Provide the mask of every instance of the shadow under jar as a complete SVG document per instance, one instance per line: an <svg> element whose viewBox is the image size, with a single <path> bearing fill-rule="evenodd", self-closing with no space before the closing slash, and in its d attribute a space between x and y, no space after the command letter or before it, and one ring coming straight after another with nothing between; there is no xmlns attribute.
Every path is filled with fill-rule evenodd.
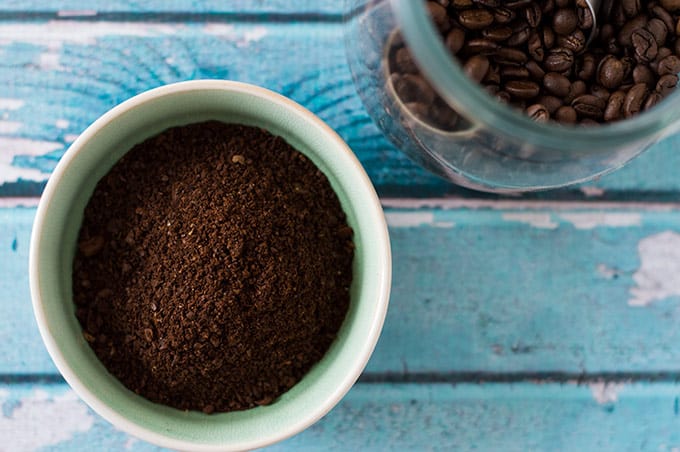
<svg viewBox="0 0 680 452"><path fill-rule="evenodd" d="M567 124L576 120L571 109L563 109L562 122L547 119L556 112L548 112L536 105L536 86L519 81L527 71L536 71L535 58L514 62L520 56L505 46L503 57L509 59L503 77L515 96L525 96L530 100L510 105L502 94L481 83L479 79L489 73L484 58L474 59L474 52L481 57L497 50L489 40L465 43L472 47L465 65L461 65L450 49L457 46L451 33L441 33L441 18L432 15L427 1L407 0L348 0L348 17L345 36L348 62L359 94L373 120L393 143L423 167L453 182L474 189L493 192L520 192L555 188L586 181L619 168L653 144L680 130L679 90L662 86L664 97L657 95L654 86L644 92L645 100L655 94L655 104L635 106L640 112L634 115L621 115L621 120L600 123L579 116L580 124ZM609 98L616 90L604 90L596 80L579 104L570 99L566 105L588 112L592 109L606 110ZM566 86L557 69L544 82L557 92L567 90L576 78L575 74ZM476 21L473 26L492 28L488 17L461 18ZM552 54L543 57L560 60L559 49L555 44ZM671 67L667 78L677 80L677 68ZM633 104L640 100L631 86L622 86L632 91ZM518 20L510 18L508 25L513 33ZM606 55L599 54L595 63L594 71ZM680 24L675 16L671 16L675 32ZM669 49L677 53L680 41ZM649 2L642 1L640 8L647 8ZM632 13L619 5L622 14ZM576 49L575 56L588 50ZM616 7L617 0L606 2ZM509 39L499 34L498 40ZM567 47L575 41L565 41ZM507 83L514 78L519 82ZM648 21L655 17L649 13Z"/></svg>

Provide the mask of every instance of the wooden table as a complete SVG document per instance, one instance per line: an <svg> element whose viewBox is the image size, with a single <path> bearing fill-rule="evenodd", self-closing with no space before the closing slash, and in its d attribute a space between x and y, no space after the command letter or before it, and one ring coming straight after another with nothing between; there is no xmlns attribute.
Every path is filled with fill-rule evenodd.
<svg viewBox="0 0 680 452"><path fill-rule="evenodd" d="M101 0L4 0L0 6L0 402L0 450L151 450L156 449L117 430L87 408L61 379L45 350L32 317L27 274L29 235L39 195L52 169L67 147L94 119L118 103L142 91L175 81L203 78L234 79L258 84L283 93L316 112L346 139L364 165L381 196L388 219L393 249L394 277L390 310L381 339L364 375L338 407L310 429L278 445L273 449L350 450L456 449L465 450L625 450L678 451L680 447L680 273L679 138L666 140L619 172L585 185L536 195L501 198L460 189L421 170L385 140L368 117L354 89L344 56L341 1Z"/></svg>

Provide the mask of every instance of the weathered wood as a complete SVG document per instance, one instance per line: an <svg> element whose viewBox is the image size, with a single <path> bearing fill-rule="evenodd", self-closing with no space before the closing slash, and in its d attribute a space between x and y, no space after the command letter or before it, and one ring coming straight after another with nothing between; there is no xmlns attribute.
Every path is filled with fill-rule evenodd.
<svg viewBox="0 0 680 452"><path fill-rule="evenodd" d="M61 0L57 2L53 0L4 0L0 5L0 12L6 11L15 12L59 12L63 15L74 15L78 13L85 15L89 12L123 12L136 14L149 12L158 13L209 13L218 14L222 13L253 14L271 13L282 14L342 14L344 10L345 0L231 0L227 1L219 0L149 0L142 2L131 0L116 0L112 1L102 0Z"/></svg>
<svg viewBox="0 0 680 452"><path fill-rule="evenodd" d="M354 88L344 55L342 23L209 23L77 21L0 22L0 51L3 55L0 73L0 132L0 196L35 196L39 194L49 173L68 146L86 126L111 107L140 92L164 84L188 79L223 78L252 82L281 92L317 113L342 135L354 150L382 196L435 196L447 194L480 195L460 189L420 169L386 140L367 115ZM535 195L541 198L587 197L657 199L672 200L680 189L680 178L676 177L676 168L680 166L680 156L675 150L680 144L677 137L658 145L624 169L586 186L582 191L578 188ZM269 2L254 2L264 8Z"/></svg>
<svg viewBox="0 0 680 452"><path fill-rule="evenodd" d="M450 385L440 384L413 385L357 384L333 411L309 429L275 446L271 450L495 450L512 451L539 450L674 451L680 444L680 419L678 409L680 387L676 384L594 384L587 386L525 383L521 384ZM0 385L0 403L4 407L0 419L0 436L3 440L3 450L35 450L41 447L54 451L69 451L95 447L100 450L150 451L159 449L121 433L87 408L64 383L51 385Z"/></svg>
<svg viewBox="0 0 680 452"><path fill-rule="evenodd" d="M391 303L383 334L367 369L372 375L395 375L407 378L430 375L564 372L571 374L610 372L669 372L680 375L680 309L680 280L680 211L678 206L648 206L604 205L586 209L573 204L561 208L559 203L539 204L516 202L495 203L474 202L457 206L444 200L440 206L418 207L428 201L389 200L385 200L392 244L394 273ZM0 350L0 373L51 373L55 371L42 346L31 313L26 269L29 234L34 209L0 208Z"/></svg>

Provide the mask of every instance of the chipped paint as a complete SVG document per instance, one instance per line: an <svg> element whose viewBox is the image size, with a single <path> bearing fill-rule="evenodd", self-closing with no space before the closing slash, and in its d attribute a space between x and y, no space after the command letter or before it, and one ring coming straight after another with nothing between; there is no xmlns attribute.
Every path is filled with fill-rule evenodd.
<svg viewBox="0 0 680 452"><path fill-rule="evenodd" d="M428 225L434 222L434 212L389 212L385 214L387 222L390 227L417 227L423 225Z"/></svg>
<svg viewBox="0 0 680 452"><path fill-rule="evenodd" d="M20 122L12 121L0 120L0 134L11 134L16 132L21 128L23 124Z"/></svg>
<svg viewBox="0 0 680 452"><path fill-rule="evenodd" d="M597 265L597 272L606 279L613 279L618 275L618 271L615 269L607 266L607 265L601 263Z"/></svg>
<svg viewBox="0 0 680 452"><path fill-rule="evenodd" d="M21 99L5 98L0 98L0 110L17 110L25 105L25 101Z"/></svg>
<svg viewBox="0 0 680 452"><path fill-rule="evenodd" d="M614 403L618 400L618 396L625 385L621 383L609 382L600 381L602 382L595 382L588 385L591 391L592 396L598 404L602 405Z"/></svg>
<svg viewBox="0 0 680 452"><path fill-rule="evenodd" d="M14 23L10 22L0 24L0 45L6 45L13 42L18 42L55 47L60 46L64 43L74 43L88 45L96 44L98 38L109 36L125 36L150 37L176 34L177 30L184 27L183 25L170 25L155 23L120 22L102 21L96 22L96 26L81 21L67 20L55 20L44 23L32 23L28 22Z"/></svg>
<svg viewBox="0 0 680 452"><path fill-rule="evenodd" d="M13 161L14 157L19 155L38 156L60 149L64 146L60 143L48 141L41 141L10 137L0 137L0 184L8 182L15 182L20 179L27 180L42 181L46 179L48 175L37 169L17 167L13 165Z"/></svg>
<svg viewBox="0 0 680 452"><path fill-rule="evenodd" d="M581 192L587 197L599 197L604 195L606 191L602 188L593 186L584 186L580 188Z"/></svg>
<svg viewBox="0 0 680 452"><path fill-rule="evenodd" d="M636 286L629 289L632 296L628 301L629 306L647 306L654 302L666 299L675 296L680 296L680 279L678 275L680 271L680 234L672 231L666 231L643 238L638 244L638 252L640 260L640 266L633 276Z"/></svg>
<svg viewBox="0 0 680 452"><path fill-rule="evenodd" d="M70 123L68 120L62 119L57 119L54 126L60 129L66 129L69 127Z"/></svg>
<svg viewBox="0 0 680 452"><path fill-rule="evenodd" d="M623 227L640 226L642 221L641 213L633 212L599 212L577 212L560 214L559 218L571 223L577 229L592 229L603 226L610 227Z"/></svg>
<svg viewBox="0 0 680 452"><path fill-rule="evenodd" d="M504 221L518 222L527 224L533 227L541 229L556 229L559 225L555 222L554 222L550 213L528 212L512 212L508 213L503 213L502 217Z"/></svg>
<svg viewBox="0 0 680 452"><path fill-rule="evenodd" d="M19 404L7 415L0 417L0 438L3 438L2 450L15 451L33 451L55 445L70 440L79 432L86 432L94 425L94 418L85 405L80 401L73 391L69 390L60 395L50 396L47 392L38 390L31 395L20 400ZM46 428L46 426L53 425L56 419L60 420L58 424L59 428Z"/></svg>
<svg viewBox="0 0 680 452"><path fill-rule="evenodd" d="M259 41L269 34L267 30L264 26L256 26L239 32L234 25L218 23L208 23L203 28L203 32L207 34L233 41L236 43L237 47L247 47L250 43Z"/></svg>

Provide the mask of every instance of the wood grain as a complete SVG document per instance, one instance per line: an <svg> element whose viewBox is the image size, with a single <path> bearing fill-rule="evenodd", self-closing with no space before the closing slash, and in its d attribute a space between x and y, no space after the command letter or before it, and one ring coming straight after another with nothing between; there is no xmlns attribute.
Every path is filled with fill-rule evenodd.
<svg viewBox="0 0 680 452"><path fill-rule="evenodd" d="M595 384L588 386L525 383L508 385L487 384L481 385L466 384L455 386L444 384L412 385L357 384L333 411L308 429L268 450L484 450L523 451L527 450L620 451L674 451L680 444L678 403L680 388L677 384ZM0 435L7 450L33 450L41 446L53 451L80 450L89 445L101 450L155 451L160 449L127 436L87 409L64 384L35 385L0 385L0 400L3 410L0 420Z"/></svg>
<svg viewBox="0 0 680 452"><path fill-rule="evenodd" d="M680 286L675 277L680 268L680 209L664 207L630 208L622 204L589 208L549 206L507 203L495 209L483 204L456 208L438 207L403 207L404 200L386 201L394 205L386 209L392 243L394 272L391 303L382 336L367 369L373 380L479 379L504 373L533 375L552 374L574 376L605 373L680 374L680 329ZM0 315L0 374L50 374L56 372L43 347L32 319L26 269L29 235L34 209L6 208L0 210Z"/></svg>
<svg viewBox="0 0 680 452"><path fill-rule="evenodd" d="M47 177L69 144L93 121L111 107L144 90L181 80L205 78L226 78L258 84L283 93L315 112L332 126L353 148L382 196L429 196L454 195L477 197L482 195L458 188L422 170L386 140L368 116L355 91L344 53L342 23L308 23L136 22L37 20L26 22L0 22L0 51L4 55L0 67L0 79L6 82L0 93L0 196L35 196L40 193ZM680 187L675 168L680 167L679 138L674 137L658 145L624 169L585 186L528 196L546 199L645 199L673 201Z"/></svg>

